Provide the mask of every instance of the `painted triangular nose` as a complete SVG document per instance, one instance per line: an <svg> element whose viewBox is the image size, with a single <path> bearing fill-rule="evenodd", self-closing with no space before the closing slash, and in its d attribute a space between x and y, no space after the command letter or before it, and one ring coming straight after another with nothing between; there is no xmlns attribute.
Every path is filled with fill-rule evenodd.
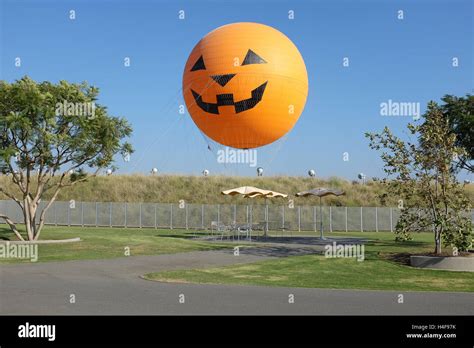
<svg viewBox="0 0 474 348"><path fill-rule="evenodd" d="M225 75L217 75L209 76L220 85L223 87L224 86L237 74L227 74Z"/></svg>

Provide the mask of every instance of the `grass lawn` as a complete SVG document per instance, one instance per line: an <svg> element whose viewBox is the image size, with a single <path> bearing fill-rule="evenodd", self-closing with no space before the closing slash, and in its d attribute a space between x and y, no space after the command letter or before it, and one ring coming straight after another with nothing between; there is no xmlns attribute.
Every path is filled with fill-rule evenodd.
<svg viewBox="0 0 474 348"><path fill-rule="evenodd" d="M193 232L188 231L143 229L133 228L122 229L118 228L72 227L63 227L45 226L39 239L66 239L80 237L80 242L57 244L38 244L38 262L86 259L101 259L125 256L125 248L130 247L130 255L151 255L217 249L230 246L216 243L196 241L188 239L193 236ZM0 240L16 240L14 234L7 228L3 226L0 229ZM0 258L0 263L31 262L28 260Z"/></svg>
<svg viewBox="0 0 474 348"><path fill-rule="evenodd" d="M394 242L394 234L386 232L352 232L351 236L363 236L370 239L365 248L365 261L359 262L354 259L332 258L327 258L321 255L296 256L247 264L206 269L169 271L147 274L148 279L161 281L174 282L256 285L291 287L349 289L407 290L420 291L459 291L470 292L474 291L474 273L416 269L408 266L404 256L408 253L419 253L433 250L433 236L429 233L414 234L414 240L407 242ZM348 233L327 233L334 236L348 236Z"/></svg>

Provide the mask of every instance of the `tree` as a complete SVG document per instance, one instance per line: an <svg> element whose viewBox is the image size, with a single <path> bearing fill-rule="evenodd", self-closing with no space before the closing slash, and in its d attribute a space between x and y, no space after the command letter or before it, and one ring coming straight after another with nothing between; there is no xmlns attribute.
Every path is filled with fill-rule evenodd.
<svg viewBox="0 0 474 348"><path fill-rule="evenodd" d="M456 159L465 155L465 150L456 145L456 135L452 133L449 124L449 120L443 112L443 108L439 106L434 102L429 102L427 111L423 116L424 122L420 125L408 124L409 133L417 138L415 142L404 141L394 135L387 126L381 133L366 133L366 137L370 140L370 148L383 151L381 155L387 177L382 181L387 189L385 194L400 198L401 214L396 227L397 240L406 240L411 238L410 232L419 231L434 230L435 254L441 254L441 241L446 246L452 246L460 250L467 250L472 243L472 224L470 216L471 204L455 175Z"/></svg>
<svg viewBox="0 0 474 348"><path fill-rule="evenodd" d="M25 77L10 84L0 80L0 166L5 174L11 178L15 190L0 187L0 192L16 202L21 208L26 231L26 239L31 241L38 239L45 222L45 214L63 188L78 184L113 163L114 156L118 154L126 155L132 153L132 146L123 139L131 135L132 129L124 118L109 116L106 107L96 103L99 89L86 83L77 84L61 81L57 84L46 82L37 83L29 78ZM13 221L4 214L0 213L0 217L8 223L11 229L20 240L25 240ZM39 212L39 204L47 191L51 197L43 209ZM86 174L84 167L90 167L91 175Z"/></svg>
<svg viewBox="0 0 474 348"><path fill-rule="evenodd" d="M465 154L458 157L457 169L465 169L471 172L474 172L474 164L472 163L474 160L474 135L473 131L474 127L474 96L467 94L466 97L458 97L450 95L446 95L441 99L445 103L441 105L443 113L449 121L449 125L453 133L456 134L456 145L465 149Z"/></svg>

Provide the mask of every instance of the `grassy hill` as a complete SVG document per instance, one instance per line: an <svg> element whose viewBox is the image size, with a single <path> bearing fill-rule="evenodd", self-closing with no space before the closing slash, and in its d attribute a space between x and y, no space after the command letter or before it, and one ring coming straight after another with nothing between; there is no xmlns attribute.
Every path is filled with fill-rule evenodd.
<svg viewBox="0 0 474 348"><path fill-rule="evenodd" d="M247 203L248 199L224 196L219 193L223 190L248 185L289 194L294 197L295 193L305 190L318 187L337 188L345 191L347 195L340 197L324 197L324 203L328 205L355 206L382 206L377 196L381 191L381 184L374 182L369 182L365 184L355 183L339 178L330 178L326 180L304 177L295 177L283 176L269 177L193 176L163 175L156 176L146 175L114 175L91 178L86 182L79 184L72 188L66 188L60 194L57 200L65 200L109 202L161 202L165 203L176 202L182 199L189 203L215 204L220 203ZM295 204L317 204L317 198L295 198ZM0 187L8 186L12 192L11 177L0 176ZM474 185L466 185L466 192L474 203ZM386 205L395 206L397 199L395 198ZM262 199L253 199L254 204L263 203ZM0 194L0 199L6 199L6 197ZM284 201L276 199L275 203ZM44 199L49 199L47 194Z"/></svg>

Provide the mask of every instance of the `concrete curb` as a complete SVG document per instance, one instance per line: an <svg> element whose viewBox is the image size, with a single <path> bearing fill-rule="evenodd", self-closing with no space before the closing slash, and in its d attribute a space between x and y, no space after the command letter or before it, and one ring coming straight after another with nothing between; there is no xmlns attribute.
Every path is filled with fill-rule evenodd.
<svg viewBox="0 0 474 348"><path fill-rule="evenodd" d="M442 270L459 271L463 271L474 272L474 257L450 256L446 257L438 256L410 256L410 264L412 267L432 269Z"/></svg>

